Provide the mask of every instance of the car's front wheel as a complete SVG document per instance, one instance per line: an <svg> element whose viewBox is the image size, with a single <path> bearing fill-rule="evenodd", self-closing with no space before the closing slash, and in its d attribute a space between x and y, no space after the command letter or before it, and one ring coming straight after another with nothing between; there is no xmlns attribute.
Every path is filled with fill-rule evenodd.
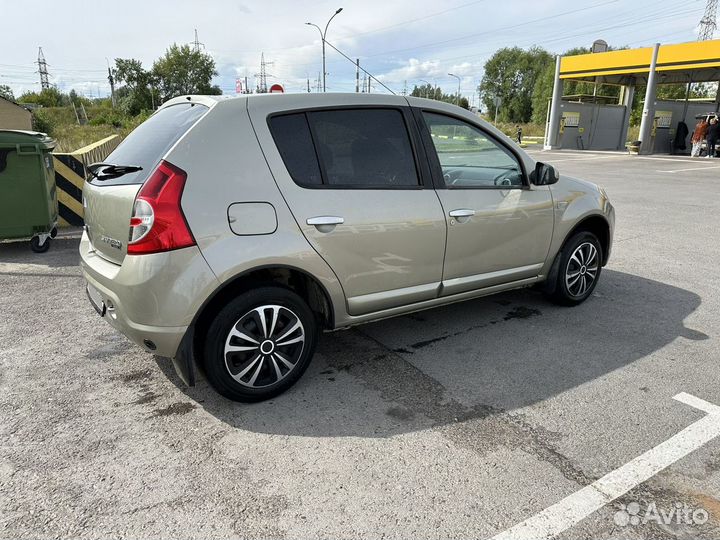
<svg viewBox="0 0 720 540"><path fill-rule="evenodd" d="M279 287L270 286L255 289L241 294L222 309L211 324L207 336L204 353L205 370L209 381L218 392L232 400L246 402L255 402L271 398L285 391L299 379L311 361L317 339L317 325L313 313L300 296L290 290Z"/></svg>
<svg viewBox="0 0 720 540"><path fill-rule="evenodd" d="M554 282L549 284L551 288L548 292L549 300L562 305L571 306L579 304L586 300L592 293L597 284L601 272L603 256L602 247L597 237L588 231L580 231L567 241L559 257L559 261Z"/></svg>

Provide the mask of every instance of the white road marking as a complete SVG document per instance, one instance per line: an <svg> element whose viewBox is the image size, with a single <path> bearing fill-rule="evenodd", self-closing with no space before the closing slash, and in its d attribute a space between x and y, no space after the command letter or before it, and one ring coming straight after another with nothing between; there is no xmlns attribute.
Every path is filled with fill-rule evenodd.
<svg viewBox="0 0 720 540"><path fill-rule="evenodd" d="M706 412L706 416L695 422L675 435L624 465L526 520L494 536L491 540L536 540L553 538L661 471L720 435L720 407L689 394L683 392L674 396L673 399Z"/></svg>
<svg viewBox="0 0 720 540"><path fill-rule="evenodd" d="M698 163L702 158L697 157L695 158L679 158L670 156L666 157L648 156L634 156L634 159L641 160L657 160L673 162L677 162Z"/></svg>
<svg viewBox="0 0 720 540"><path fill-rule="evenodd" d="M674 163L699 163L702 158L680 158L672 156L663 157L659 156L632 156L626 153L598 154L587 153L586 155L602 157L608 157L627 158L630 160L656 160ZM578 151L568 152L530 151L525 151L532 156L557 156L565 158L569 158L572 156L578 156L578 159L590 159L583 157L583 153ZM574 159L570 158L569 161Z"/></svg>
<svg viewBox="0 0 720 540"><path fill-rule="evenodd" d="M581 161L592 160L603 159L622 158L623 156L614 155L610 156L603 155L601 156L587 157L573 158L556 160L551 158L551 159L546 160L550 163L569 162Z"/></svg>
<svg viewBox="0 0 720 540"><path fill-rule="evenodd" d="M711 166L707 165L709 166L690 168L681 169L667 170L658 170L655 172L666 173L672 173L692 171L705 170L716 169L720 168L720 166Z"/></svg>

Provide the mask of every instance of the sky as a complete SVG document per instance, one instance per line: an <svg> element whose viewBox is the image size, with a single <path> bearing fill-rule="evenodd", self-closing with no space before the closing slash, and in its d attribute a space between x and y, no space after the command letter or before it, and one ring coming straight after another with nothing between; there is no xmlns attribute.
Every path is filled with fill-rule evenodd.
<svg viewBox="0 0 720 540"><path fill-rule="evenodd" d="M37 66L38 47L42 47L52 83L65 93L72 88L87 97L108 96L107 63L116 58L138 58L148 70L170 45L192 43L195 29L205 51L213 56L219 73L214 82L227 94L235 94L235 80L247 76L251 87L255 86L262 52L267 63L268 83L282 83L287 92L307 91L308 78L313 92L322 67L320 31L304 23L311 22L323 27L338 8L344 8L329 25L327 40L397 93L428 81L449 93L457 92L458 81L447 74L459 75L461 94L477 104L475 92L487 60L498 48L538 46L556 54L577 46L590 46L595 39L603 39L613 46L649 46L656 42L675 43L695 40L706 0L579 0L572 2L557 0L361 0L232 0L154 0L94 1L66 0L34 3L0 0L0 85L9 85L17 95L40 87ZM327 47L327 91L352 93L355 89L355 65ZM375 81L372 92L388 92Z"/></svg>

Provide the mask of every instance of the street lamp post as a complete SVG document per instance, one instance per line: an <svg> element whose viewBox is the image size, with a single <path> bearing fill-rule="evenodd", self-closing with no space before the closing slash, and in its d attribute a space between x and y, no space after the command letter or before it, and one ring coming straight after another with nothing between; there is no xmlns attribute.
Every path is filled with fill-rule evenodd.
<svg viewBox="0 0 720 540"><path fill-rule="evenodd" d="M424 83L431 87L432 87L431 83L428 82L428 81L420 79L418 79L419 81ZM425 96L423 97L427 98L428 96L428 92L426 87L425 92ZM433 98L434 100L434 96L433 94Z"/></svg>
<svg viewBox="0 0 720 540"><path fill-rule="evenodd" d="M448 75L457 79L458 81L458 89L456 99L456 105L459 106L460 92L461 82L461 78L458 76L451 73L448 73Z"/></svg>
<svg viewBox="0 0 720 540"><path fill-rule="evenodd" d="M344 8L338 8L328 21L325 27L324 31L317 25L308 21L304 24L317 28L320 34L322 43L322 50L323 92L326 92L326 58L325 45L326 37L329 25L333 18L341 12Z"/></svg>

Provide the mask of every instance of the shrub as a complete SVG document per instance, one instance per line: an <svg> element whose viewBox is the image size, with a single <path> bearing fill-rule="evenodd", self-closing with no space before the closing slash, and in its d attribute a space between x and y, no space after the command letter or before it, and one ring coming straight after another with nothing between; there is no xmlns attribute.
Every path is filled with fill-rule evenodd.
<svg viewBox="0 0 720 540"><path fill-rule="evenodd" d="M51 118L41 109L33 112L32 117L32 124L33 130L45 133L52 136L55 129L55 124Z"/></svg>

